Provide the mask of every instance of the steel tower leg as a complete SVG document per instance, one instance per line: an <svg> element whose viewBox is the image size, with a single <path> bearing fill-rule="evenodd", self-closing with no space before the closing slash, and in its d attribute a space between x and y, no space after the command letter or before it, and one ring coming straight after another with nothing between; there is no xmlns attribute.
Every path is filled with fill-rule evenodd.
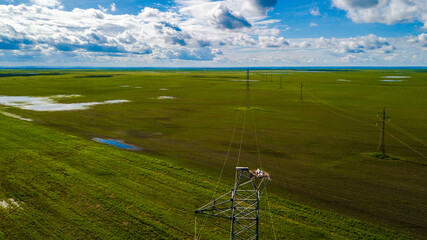
<svg viewBox="0 0 427 240"><path fill-rule="evenodd" d="M269 174L260 170L251 171L246 167L236 167L236 181L233 189L229 192L200 208L196 210L196 214L203 214L225 218L231 220L231 235L233 240L238 240L242 239L249 240L259 239L259 206L260 198L270 179Z"/></svg>

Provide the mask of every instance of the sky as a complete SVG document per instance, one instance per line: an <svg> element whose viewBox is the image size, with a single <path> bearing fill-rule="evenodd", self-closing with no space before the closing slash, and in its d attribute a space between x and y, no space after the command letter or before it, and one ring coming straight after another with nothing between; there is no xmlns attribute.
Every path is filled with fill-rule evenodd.
<svg viewBox="0 0 427 240"><path fill-rule="evenodd" d="M5 67L33 66L38 67L255 67L324 66L427 66L427 0L322 0L318 1L298 0L163 0L159 1L143 0L0 0L0 66Z"/></svg>

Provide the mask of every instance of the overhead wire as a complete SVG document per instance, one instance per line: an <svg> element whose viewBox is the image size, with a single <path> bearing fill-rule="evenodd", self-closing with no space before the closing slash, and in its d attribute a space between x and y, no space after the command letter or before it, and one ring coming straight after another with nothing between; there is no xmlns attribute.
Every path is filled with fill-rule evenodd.
<svg viewBox="0 0 427 240"><path fill-rule="evenodd" d="M408 144L403 141L390 133L391 132L386 131L385 132L400 143L424 158L427 158L426 156L412 147ZM366 124L370 126L376 126L376 125L369 122L351 117L340 113L330 109L325 109L345 118L349 119ZM307 94L308 92L308 96L312 98L314 100L336 109L340 109L342 108L337 107L322 100L313 94L313 93L306 91ZM409 134L404 134L406 135L414 140L419 138L412 135L413 137L408 136L412 134L407 133ZM423 141L419 139L420 141L416 141L424 145L425 145ZM405 130L401 129L400 132L404 133ZM398 130L400 129L394 128ZM393 126L396 127L397 125Z"/></svg>
<svg viewBox="0 0 427 240"><path fill-rule="evenodd" d="M425 142L421 139L417 137L400 127L393 123L387 122L385 123L390 126L400 132L404 134L415 141L425 146L427 146L427 143Z"/></svg>
<svg viewBox="0 0 427 240"><path fill-rule="evenodd" d="M239 166L241 154L243 142L244 133L245 129L246 121L246 110L244 110L243 113L243 122L241 134L239 146L237 161L236 166L237 167Z"/></svg>
<svg viewBox="0 0 427 240"><path fill-rule="evenodd" d="M369 118L375 118L374 116L354 111L350 111L350 110L338 107L327 102L321 99L315 95L310 92L307 92L313 99L319 102L336 109L353 115L358 116ZM398 126L397 124L389 122L385 123L400 132L404 134L408 137L417 142L427 147L427 143L421 139L415 136L404 129ZM345 117L349 118L346 116L345 116Z"/></svg>
<svg viewBox="0 0 427 240"><path fill-rule="evenodd" d="M270 205L270 202L267 189L265 189L266 199L267 197L267 202L269 213L271 223L273 232L274 239L277 239L276 232L273 219Z"/></svg>
<svg viewBox="0 0 427 240"><path fill-rule="evenodd" d="M259 165L262 170L262 164L260 152L259 141L257 131L255 119L255 115L254 110L252 110L252 114L253 124L255 139L257 149L256 150L257 152L257 156L259 161ZM253 93L251 96L251 104L253 107L254 100Z"/></svg>
<svg viewBox="0 0 427 240"><path fill-rule="evenodd" d="M341 111L357 116L374 119L375 118L376 118L375 116L367 114L354 111L353 111L336 106L329 103L321 99L315 95L308 91L305 92L311 94L312 98L313 98L319 102L324 104Z"/></svg>
<svg viewBox="0 0 427 240"><path fill-rule="evenodd" d="M386 133L393 138L399 142L413 151L423 157L427 159L427 156L418 151L407 144L393 135L387 131L384 132Z"/></svg>
<svg viewBox="0 0 427 240"><path fill-rule="evenodd" d="M255 116L254 110L249 107L253 105L253 93L250 92L247 86L246 93L246 107L243 111L243 121L242 125L241 130L236 166L237 167L239 166L242 153L243 140L245 135L246 122L247 118L246 111L252 111L252 119L254 131L256 146L257 157L259 161L260 168L262 168L262 159L261 161L259 142L258 135L256 127ZM232 144L234 141L238 123L239 117L236 122L236 125L233 131L232 137L221 171L218 182L215 188L214 194L216 194L216 189L223 174L228 157L231 150ZM206 222L206 215L204 221L200 227L199 236L197 236L197 219L195 216L195 239L201 239L203 232L203 228ZM275 230L271 211L270 202L267 193L266 195L268 206L274 237L274 239L277 239ZM230 240L232 237L232 222L230 228ZM237 172L234 179L237 180Z"/></svg>
<svg viewBox="0 0 427 240"><path fill-rule="evenodd" d="M358 117L362 117L366 119L372 119L377 118L374 116L349 110L339 107L335 106L321 99L312 93L308 91L305 92L308 93L308 97L315 101L319 102L330 108L325 108L325 109L335 114L345 118L365 124L372 127L377 125L370 122L352 117L339 112L339 111L347 113ZM254 109L250 109L248 102L247 102L246 107L243 111L243 123L241 129L241 135L240 137L238 154L236 166L237 168L239 166L242 150L243 140L245 132L246 118L246 111L252 111L252 119L254 130L255 139L257 156L259 163L260 168L262 169L262 163L258 135L256 125ZM235 136L237 129L238 121L240 118L240 113L236 123L236 125L233 131L232 138L226 156L224 163L222 167L218 182L215 188L214 194L215 194L221 178L223 174L225 167ZM387 123L389 125L400 132L404 134L410 138L426 146L427 144L422 140L411 134L402 128L396 125L397 124ZM426 156L395 136L386 130L385 132L400 143L407 147L416 153L425 158L427 158ZM273 231L274 239L277 239L276 233L272 216L271 208L267 190L266 191L266 195L269 213ZM253 92L251 95L251 106L253 106L254 102ZM202 229L204 225L203 223L202 225L199 237L195 239L200 239L202 235ZM248 101L248 89L246 95L247 101ZM197 223L197 219L195 219L195 227ZM232 235L230 230L230 240ZM197 233L194 234L197 236ZM237 174L236 177L237 180Z"/></svg>
<svg viewBox="0 0 427 240"><path fill-rule="evenodd" d="M325 109L342 117L355 121L363 123L371 126L375 126L375 124L373 124L367 121L363 120L357 119L353 117L346 115L343 114L331 109L325 108ZM317 101L331 107L337 109L337 110L341 109L337 107L333 107L333 105L329 104L322 100L321 100L317 97L316 97L311 93L307 91L306 92L308 95L308 97L315 101Z"/></svg>
<svg viewBox="0 0 427 240"><path fill-rule="evenodd" d="M321 99L310 92L307 92L313 100L317 101L331 107L344 112L349 113L356 116L360 116L368 118L374 118L376 117L370 115L353 111L352 111L338 107L327 102ZM404 129L398 126L397 124L389 122L385 123L400 132L404 134L408 137L417 142L427 147L427 143L425 142L421 139L415 136ZM355 119L345 115L335 112L337 114L344 117L349 118L356 121L363 121L361 120Z"/></svg>
<svg viewBox="0 0 427 240"><path fill-rule="evenodd" d="M237 115L234 126L231 139L229 144L228 147L227 151L222 167L219 177L213 192L213 197L212 195L211 199L215 199L214 198L216 194L216 191L218 187L220 182L223 175L224 170L230 154L231 150L236 134L238 127L240 116L240 114L237 114ZM197 236L197 234L195 239L201 239L203 233L203 229L206 223L206 217L208 216L204 216L203 221L200 228L199 234L200 234L198 238Z"/></svg>
<svg viewBox="0 0 427 240"><path fill-rule="evenodd" d="M260 169L262 169L262 161L260 151L259 141L258 136L255 118L255 109L252 109L252 115L254 132L256 145L257 154L259 162ZM275 230L274 223L271 211L270 202L268 195L267 189L265 189L267 202L269 213L270 220L272 227L274 239L277 239ZM252 91L251 98L251 106L254 106L254 95Z"/></svg>

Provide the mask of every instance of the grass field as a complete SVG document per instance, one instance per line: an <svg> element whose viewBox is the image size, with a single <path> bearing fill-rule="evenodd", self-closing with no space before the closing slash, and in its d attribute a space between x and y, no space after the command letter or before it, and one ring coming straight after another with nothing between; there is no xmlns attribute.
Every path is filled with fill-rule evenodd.
<svg viewBox="0 0 427 240"><path fill-rule="evenodd" d="M0 207L0 239L192 239L194 228L194 211L203 202L209 201L213 195L216 182L214 178L143 155L102 145L51 129L0 116L0 137L2 144L0 155L0 200L10 204L7 208ZM294 203L270 194L271 208L277 239L411 239L400 234L341 216ZM202 239L227 239L229 224L208 221L201 230ZM273 234L265 201L262 205L261 223L262 239L272 239ZM231 187L222 183L217 191L225 191ZM11 197L20 207L11 204Z"/></svg>
<svg viewBox="0 0 427 240"><path fill-rule="evenodd" d="M345 235L317 222L337 224L343 233L353 220L305 207L286 201L282 198L382 226L420 238L427 237L427 161L426 157L427 75L426 71L404 70L369 70L306 72L298 71L257 71L251 73L251 90L250 100L255 108L245 112L245 83L237 80L245 79L245 73L240 71L105 71L61 70L62 75L0 76L0 95L13 96L45 96L78 94L82 97L58 99L62 103L90 102L123 99L131 102L93 106L89 110L41 112L4 107L1 111L35 120L30 124L2 116L2 141L5 145L1 160L15 164L2 164L1 194L24 202L35 201L30 216L8 215L10 227L16 223L34 226L48 219L64 219L61 226L50 226L35 237L82 234L92 237L119 236L131 232L135 234L159 234L169 239L172 235L189 238L193 219L190 211L209 199L209 184L219 175L230 140L234 134L230 156L226 164L225 180L232 181L244 121L245 127L240 164L255 168L259 166L254 128L256 124L263 168L273 176L268 191L275 195L275 216L280 219L280 236L291 238L356 238L357 235ZM376 151L380 133L375 125L378 120L376 114L385 106L391 121L386 128L386 151L400 160L386 160L375 158L369 154ZM140 154L117 150L79 138L91 139L95 137L119 139L141 148ZM170 172L156 184L148 184L139 171L148 171L147 175ZM171 190L176 198L154 204L155 195L166 196L165 189ZM389 232L362 223L379 237L392 238ZM140 231L135 229L142 216L146 216L152 227ZM111 211L105 209L95 215L97 201L107 204ZM66 207L80 192L83 196L78 206ZM11 146L34 146L35 150L14 150ZM141 195L146 192L153 195L145 202L139 202ZM74 173L79 175L66 179L61 171ZM317 220L317 212L329 216L328 220ZM74 226L83 226L88 221L97 222L82 230ZM183 184L179 189L171 188L176 179ZM289 206L296 206L296 213L288 215ZM303 85L303 102L299 102L301 82ZM117 226L120 222L128 222L124 230ZM299 216L301 209L308 209L304 218ZM178 215L187 221L174 223ZM25 174L33 162L32 174ZM40 186L36 185L38 176L42 178ZM104 196L118 196L114 201ZM57 133L54 129L77 137ZM302 221L304 226L291 226ZM20 128L25 128L24 135L20 134ZM44 193L40 196L33 188ZM84 216L94 216L86 221ZM13 181L7 180L7 176L12 176ZM122 163L115 160L125 158ZM147 212L136 213L148 208ZM35 205L42 201L40 208ZM105 222L95 221L106 218Z"/></svg>

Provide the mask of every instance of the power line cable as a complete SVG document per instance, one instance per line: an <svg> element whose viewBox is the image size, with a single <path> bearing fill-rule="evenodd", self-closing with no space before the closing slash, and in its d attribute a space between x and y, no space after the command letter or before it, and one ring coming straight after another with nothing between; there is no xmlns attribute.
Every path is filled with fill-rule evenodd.
<svg viewBox="0 0 427 240"><path fill-rule="evenodd" d="M421 156L425 158L427 158L426 156L415 149L408 144L398 138L390 133L386 131L384 132L386 133L392 137L400 143ZM354 121L360 122L366 124L370 126L377 126L369 122L354 118L340 113L333 110L329 109L326 108L326 110L330 111L340 116L350 119ZM312 93L308 92L307 92L308 94L313 100L325 103L325 105L336 108L333 105L329 104L328 104L317 97L318 100L316 100L316 99Z"/></svg>
<svg viewBox="0 0 427 240"><path fill-rule="evenodd" d="M425 146L427 146L427 143L425 142L421 139L417 137L400 127L395 124L388 122L385 123L387 124L398 131L404 134L415 141L416 141L421 144Z"/></svg>
<svg viewBox="0 0 427 240"><path fill-rule="evenodd" d="M240 112L237 116L234 126L233 130L232 135L225 158L223 164L218 180L212 195L211 199L214 199L216 194L216 191L219 185L221 178L222 178L225 167L230 154L231 150L235 137L238 127L240 116ZM203 233L203 229L206 223L206 218L207 218L206 214L203 218L199 233L200 234L198 238L197 236L197 234L195 239L201 239Z"/></svg>
<svg viewBox="0 0 427 240"><path fill-rule="evenodd" d="M257 154L259 162L260 169L262 169L262 161L260 151L259 141L258 137L256 124L255 117L255 109L252 109L252 114L253 124L255 139L257 150ZM266 196L269 213L271 223L274 237L274 239L277 239L275 230L274 223L272 216L270 205L270 201L268 196L267 189L266 190ZM254 106L254 97L252 92L251 97L251 105Z"/></svg>

